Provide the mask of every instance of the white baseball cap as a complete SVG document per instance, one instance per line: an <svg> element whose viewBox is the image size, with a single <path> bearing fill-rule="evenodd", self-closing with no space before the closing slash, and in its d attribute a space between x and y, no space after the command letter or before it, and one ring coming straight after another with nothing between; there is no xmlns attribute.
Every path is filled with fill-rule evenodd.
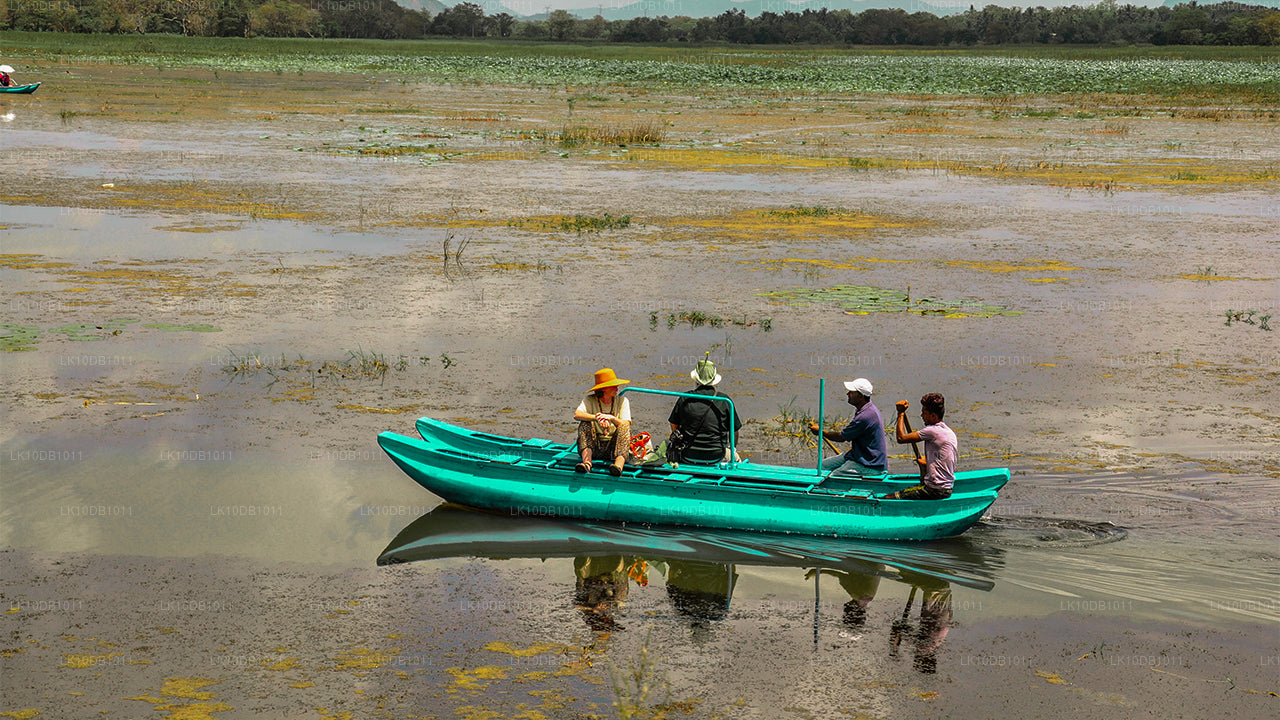
<svg viewBox="0 0 1280 720"><path fill-rule="evenodd" d="M847 390L857 392L867 397L871 397L873 393L873 386L866 378L858 378L850 382L843 383Z"/></svg>

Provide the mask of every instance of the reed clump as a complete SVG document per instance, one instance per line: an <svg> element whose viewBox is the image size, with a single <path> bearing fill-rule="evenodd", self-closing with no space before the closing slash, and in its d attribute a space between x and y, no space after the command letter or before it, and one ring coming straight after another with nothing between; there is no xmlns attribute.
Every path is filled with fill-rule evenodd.
<svg viewBox="0 0 1280 720"><path fill-rule="evenodd" d="M661 144L665 139L665 130L659 123L642 123L627 127L608 126L602 127L595 127L580 125L566 125L561 130L556 143L562 148L571 148L594 144L611 144L621 146L637 144Z"/></svg>

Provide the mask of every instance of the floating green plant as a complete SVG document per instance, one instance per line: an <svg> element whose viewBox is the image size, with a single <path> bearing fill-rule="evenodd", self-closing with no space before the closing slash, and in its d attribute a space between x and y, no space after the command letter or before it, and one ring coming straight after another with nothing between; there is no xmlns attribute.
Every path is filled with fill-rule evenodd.
<svg viewBox="0 0 1280 720"><path fill-rule="evenodd" d="M65 334L72 341L84 341L101 339L114 335L119 335L124 327L129 324L140 322L137 318L112 318L100 324L70 324L48 329L49 333Z"/></svg>
<svg viewBox="0 0 1280 720"><path fill-rule="evenodd" d="M995 305L987 305L975 300L961 300L955 301L930 298L912 299L907 292L882 288L848 285L838 285L830 288L820 289L801 289L767 292L760 295L786 304L800 306L817 304L834 305L849 314L867 314L885 312L908 312L919 315L940 315L946 317L975 317L1020 316L1022 312Z"/></svg>
<svg viewBox="0 0 1280 720"><path fill-rule="evenodd" d="M42 333L39 329L35 327L12 324L0 324L0 351L17 352L35 350L34 346Z"/></svg>
<svg viewBox="0 0 1280 720"><path fill-rule="evenodd" d="M143 327L165 331L180 332L184 331L189 332L219 332L222 330L215 326L207 324L197 324L179 325L167 323L147 323L142 325Z"/></svg>

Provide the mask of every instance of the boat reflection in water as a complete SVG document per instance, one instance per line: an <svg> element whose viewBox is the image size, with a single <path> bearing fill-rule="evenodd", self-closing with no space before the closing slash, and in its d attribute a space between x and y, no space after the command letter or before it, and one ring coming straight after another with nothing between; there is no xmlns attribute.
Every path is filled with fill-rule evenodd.
<svg viewBox="0 0 1280 720"><path fill-rule="evenodd" d="M632 585L646 588L653 573L663 576L669 603L679 618L690 623L695 641L706 638L712 623L727 620L740 566L797 568L797 576L815 582L814 641L818 643L820 577L834 578L849 599L843 603L842 623L851 634L867 631L869 611L884 578L911 586L906 608L887 628L889 658L899 661L903 642L911 648L914 668L921 673L936 673L937 654L953 623L952 585L987 591L993 587L994 572L1003 566L1000 549L980 546L961 537L944 541L902 543L731 531L615 524L482 513L446 504L417 519L398 534L376 561L381 565L450 557L572 559L575 579L572 601L588 628L599 633L625 629L620 619ZM921 599L915 621L911 617L918 594Z"/></svg>

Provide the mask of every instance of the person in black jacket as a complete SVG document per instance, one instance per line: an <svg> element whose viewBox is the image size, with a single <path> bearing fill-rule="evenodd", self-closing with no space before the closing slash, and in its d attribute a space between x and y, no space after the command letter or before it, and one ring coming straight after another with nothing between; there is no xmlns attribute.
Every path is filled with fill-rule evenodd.
<svg viewBox="0 0 1280 720"><path fill-rule="evenodd" d="M723 402L682 397L676 403L669 417L674 436L678 434L686 439L679 458L674 464L681 462L697 465L712 465L729 460L729 405ZM707 359L700 361L690 375L697 385L690 393L699 395L728 398L714 388L723 380L714 363ZM736 437L742 426L742 422L734 409L733 413L733 430Z"/></svg>

